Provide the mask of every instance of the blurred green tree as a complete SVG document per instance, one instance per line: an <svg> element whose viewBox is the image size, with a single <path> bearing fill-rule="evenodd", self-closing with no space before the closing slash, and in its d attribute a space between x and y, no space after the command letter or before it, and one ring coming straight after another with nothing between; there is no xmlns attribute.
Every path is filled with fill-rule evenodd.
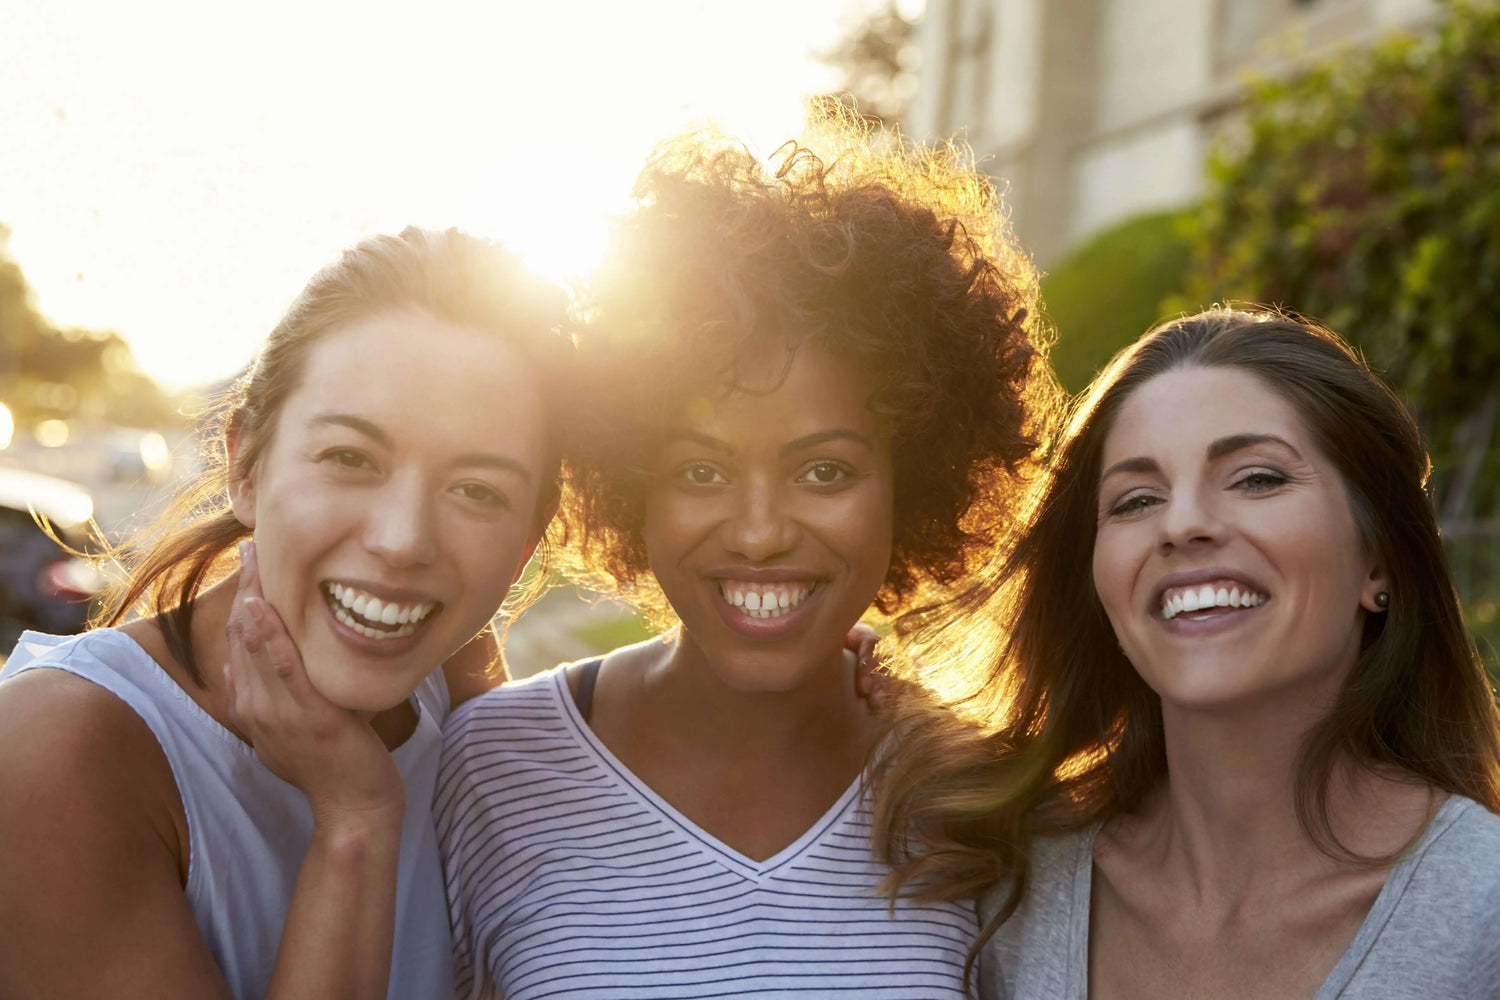
<svg viewBox="0 0 1500 1000"><path fill-rule="evenodd" d="M818 54L820 60L842 71L840 92L820 95L814 99L814 107L836 114L840 107L854 112L870 123L892 129L897 127L915 91L916 83L916 32L918 20L904 15L895 0L887 0L885 6L868 12L850 28L832 49Z"/></svg>
<svg viewBox="0 0 1500 1000"><path fill-rule="evenodd" d="M138 370L128 344L117 333L76 328L58 329L37 311L33 291L18 264L8 254L9 229L0 224L0 398L22 422L49 417L71 418L82 415L140 426L153 426L174 420L175 406L156 384Z"/></svg>
<svg viewBox="0 0 1500 1000"><path fill-rule="evenodd" d="M1500 213L1500 4L1445 0L1446 17L1425 36L1396 35L1368 49L1344 52L1288 80L1261 80L1251 85L1243 128L1228 135L1209 159L1209 191L1193 226L1194 261L1187 300L1239 299L1285 305L1327 323L1360 346L1368 361L1401 390L1423 425L1433 454L1435 495L1446 522L1496 517L1500 478Z"/></svg>
<svg viewBox="0 0 1500 1000"><path fill-rule="evenodd" d="M1443 0L1444 18L1422 35L1395 35L1369 48L1344 51L1289 79L1263 79L1250 85L1243 126L1229 132L1210 157L1208 193L1193 226L1194 263L1186 301L1234 299L1280 304L1321 320L1350 339L1404 395L1424 429L1434 462L1433 493L1472 623L1484 642L1500 642L1500 325L1500 4L1472 0Z"/></svg>
<svg viewBox="0 0 1500 1000"><path fill-rule="evenodd" d="M1188 212L1161 212L1134 217L1105 230L1068 254L1043 276L1042 286L1046 315L1058 333L1051 357L1060 382L1071 392L1079 393L1118 350L1129 344L1156 323L1177 310L1192 252L1186 234Z"/></svg>

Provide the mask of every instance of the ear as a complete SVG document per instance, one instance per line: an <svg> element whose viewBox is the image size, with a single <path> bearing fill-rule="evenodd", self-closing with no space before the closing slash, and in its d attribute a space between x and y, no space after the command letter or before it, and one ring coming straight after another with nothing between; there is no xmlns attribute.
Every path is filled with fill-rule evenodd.
<svg viewBox="0 0 1500 1000"><path fill-rule="evenodd" d="M523 555L517 567L515 575L512 581L512 585L519 581L523 574L525 569L545 535L546 529L557 512L559 507L559 499L555 492L539 516L527 541Z"/></svg>
<svg viewBox="0 0 1500 1000"><path fill-rule="evenodd" d="M233 513L242 524L253 531L255 527L255 488L254 469L245 469L244 458L248 445L248 435L244 432L241 418L237 413L229 422L226 432L226 441L229 481L229 496Z"/></svg>
<svg viewBox="0 0 1500 1000"><path fill-rule="evenodd" d="M1390 587L1384 567L1378 564L1372 565L1363 582L1360 600L1361 608L1370 613L1383 613L1389 609L1390 599Z"/></svg>

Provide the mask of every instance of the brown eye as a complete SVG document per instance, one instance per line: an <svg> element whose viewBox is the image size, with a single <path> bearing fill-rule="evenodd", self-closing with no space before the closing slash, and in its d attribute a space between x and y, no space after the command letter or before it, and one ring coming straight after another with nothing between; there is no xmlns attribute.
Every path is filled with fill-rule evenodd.
<svg viewBox="0 0 1500 1000"><path fill-rule="evenodd" d="M509 507L507 498L494 489L482 483L465 483L456 487L454 492L464 498L486 506Z"/></svg>
<svg viewBox="0 0 1500 1000"><path fill-rule="evenodd" d="M713 466L701 463L695 463L684 467L678 474L680 478L695 485L713 485L728 482Z"/></svg>
<svg viewBox="0 0 1500 1000"><path fill-rule="evenodd" d="M341 448L331 450L320 456L320 461L345 469L358 469L371 468L373 464L369 457L354 449Z"/></svg>
<svg viewBox="0 0 1500 1000"><path fill-rule="evenodd" d="M840 463L829 461L823 461L812 464L801 476L799 480L816 485L832 485L842 481L850 476L850 471Z"/></svg>

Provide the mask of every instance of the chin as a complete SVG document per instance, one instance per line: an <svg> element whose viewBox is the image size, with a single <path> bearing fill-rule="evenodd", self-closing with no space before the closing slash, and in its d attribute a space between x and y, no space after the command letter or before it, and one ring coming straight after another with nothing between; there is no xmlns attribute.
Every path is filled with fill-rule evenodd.
<svg viewBox="0 0 1500 1000"><path fill-rule="evenodd" d="M308 678L311 685L321 696L334 705L350 711L369 713L377 713L397 707L408 698L425 675L415 676L407 684L399 675L382 672L372 677L370 672L346 669L326 671L308 670Z"/></svg>
<svg viewBox="0 0 1500 1000"><path fill-rule="evenodd" d="M713 659L714 672L725 685L737 691L748 694L785 694L793 692L805 685L819 668L811 662L790 662L787 654L764 651L747 652L740 651L726 651Z"/></svg>

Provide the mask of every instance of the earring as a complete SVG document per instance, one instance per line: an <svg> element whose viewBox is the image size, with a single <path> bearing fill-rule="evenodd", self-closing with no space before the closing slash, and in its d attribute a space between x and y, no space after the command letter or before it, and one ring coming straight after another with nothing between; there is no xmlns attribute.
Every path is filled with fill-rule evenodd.
<svg viewBox="0 0 1500 1000"><path fill-rule="evenodd" d="M1378 608L1383 610L1388 608L1390 603L1390 593L1381 590L1374 595L1374 602Z"/></svg>

